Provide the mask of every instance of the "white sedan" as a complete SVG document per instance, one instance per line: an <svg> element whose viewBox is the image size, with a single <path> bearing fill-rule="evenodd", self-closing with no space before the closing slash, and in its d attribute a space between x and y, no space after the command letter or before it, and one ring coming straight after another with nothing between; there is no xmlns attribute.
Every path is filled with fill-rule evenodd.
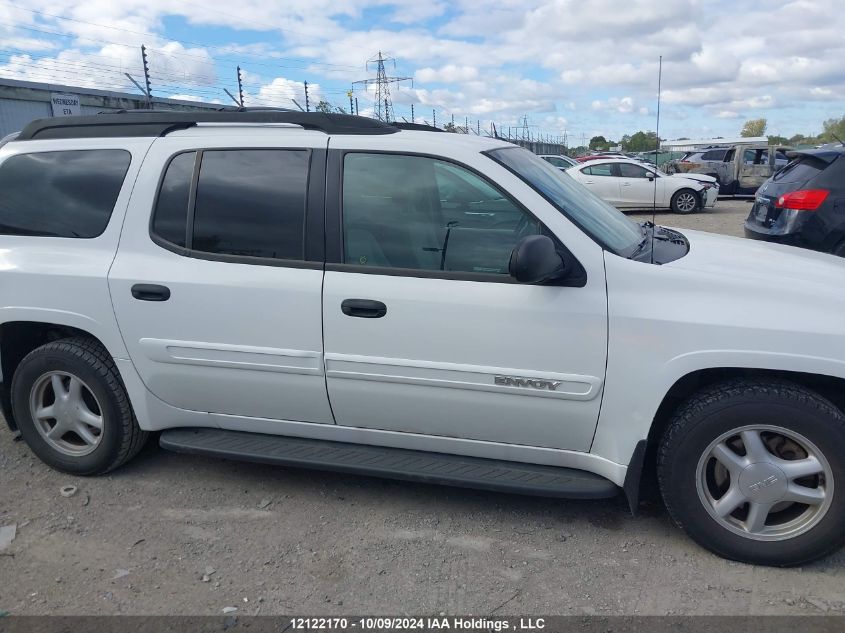
<svg viewBox="0 0 845 633"><path fill-rule="evenodd" d="M650 208L654 203L659 208L666 208L682 215L715 206L719 189L716 179L710 176L696 174L668 175L653 167L630 159L601 159L584 163L568 168L567 173L607 202L619 208Z"/></svg>

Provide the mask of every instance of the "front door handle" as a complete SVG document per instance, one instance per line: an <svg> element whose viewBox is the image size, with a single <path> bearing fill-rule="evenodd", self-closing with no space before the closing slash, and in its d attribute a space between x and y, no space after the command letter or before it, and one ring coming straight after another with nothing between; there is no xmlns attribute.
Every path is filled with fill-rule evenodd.
<svg viewBox="0 0 845 633"><path fill-rule="evenodd" d="M386 315L387 309L385 304L379 301L364 299L347 299L342 302L341 307L343 313L351 317L368 318L380 318Z"/></svg>
<svg viewBox="0 0 845 633"><path fill-rule="evenodd" d="M159 302L166 301L170 298L170 289L166 286L154 284L134 284L131 289L132 296L138 300Z"/></svg>

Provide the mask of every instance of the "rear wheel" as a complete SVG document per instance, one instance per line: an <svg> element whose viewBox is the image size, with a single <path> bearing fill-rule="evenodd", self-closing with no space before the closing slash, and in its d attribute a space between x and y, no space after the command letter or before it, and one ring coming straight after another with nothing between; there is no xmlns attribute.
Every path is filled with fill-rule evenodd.
<svg viewBox="0 0 845 633"><path fill-rule="evenodd" d="M677 412L662 441L658 459L658 475L662 494L672 517L694 540L717 554L743 562L784 566L806 563L839 548L845 539L845 416L828 401L803 387L783 382L732 382L714 386L696 395Z"/></svg>
<svg viewBox="0 0 845 633"><path fill-rule="evenodd" d="M21 435L36 455L50 466L58 470L79 475L99 474L114 469L138 453L148 435L138 427L124 387L113 361L105 349L95 341L85 338L70 338L45 344L29 353L21 362L15 372L12 383L12 405Z"/></svg>
<svg viewBox="0 0 845 633"><path fill-rule="evenodd" d="M689 214L695 212L699 207L701 203L700 199L696 192L690 189L681 189L672 196L671 203L671 208L675 213L682 214Z"/></svg>

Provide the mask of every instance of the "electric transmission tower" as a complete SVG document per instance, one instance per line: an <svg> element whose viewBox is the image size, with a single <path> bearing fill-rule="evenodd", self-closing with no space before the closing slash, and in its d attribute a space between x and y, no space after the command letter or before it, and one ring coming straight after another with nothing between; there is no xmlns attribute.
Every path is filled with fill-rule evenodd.
<svg viewBox="0 0 845 633"><path fill-rule="evenodd" d="M385 62L391 62L395 70L396 64L395 58L385 57L380 50L377 55L366 62L366 69L370 69L371 64L376 64L376 78L361 80L353 82L353 90L356 85L361 85L366 89L371 85L375 85L375 106L374 110L378 119L385 122L390 122L395 120L389 86L393 83L398 83L404 81L411 81L413 87L413 79L409 77L402 77L388 76L385 69Z"/></svg>

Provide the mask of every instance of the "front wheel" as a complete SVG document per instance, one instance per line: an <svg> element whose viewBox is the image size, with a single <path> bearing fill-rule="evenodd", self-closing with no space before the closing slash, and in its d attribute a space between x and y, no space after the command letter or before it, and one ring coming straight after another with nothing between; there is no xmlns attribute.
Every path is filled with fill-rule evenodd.
<svg viewBox="0 0 845 633"><path fill-rule="evenodd" d="M694 212L699 208L701 201L696 192L690 189L681 189L672 196L670 205L673 212L680 214L689 214Z"/></svg>
<svg viewBox="0 0 845 633"><path fill-rule="evenodd" d="M737 381L719 384L696 395L677 411L660 445L658 460L658 478L665 503L673 520L701 545L720 555L743 562L781 566L799 565L821 557L845 544L845 417L833 404L813 392L792 383Z"/></svg>
<svg viewBox="0 0 845 633"><path fill-rule="evenodd" d="M34 350L23 359L14 373L11 389L13 410L22 436L33 452L44 462L57 470L79 475L101 474L117 467L135 455L144 444L147 434L139 428L124 387L112 358L100 344L88 338L69 338L48 343Z"/></svg>

